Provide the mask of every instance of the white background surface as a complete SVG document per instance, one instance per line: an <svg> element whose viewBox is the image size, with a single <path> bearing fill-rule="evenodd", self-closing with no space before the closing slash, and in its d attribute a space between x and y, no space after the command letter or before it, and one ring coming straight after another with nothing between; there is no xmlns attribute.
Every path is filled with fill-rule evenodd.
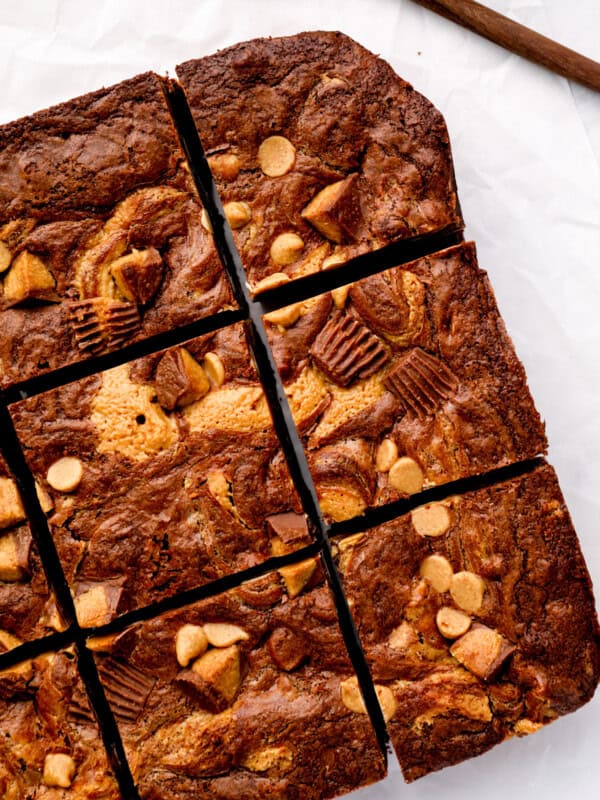
<svg viewBox="0 0 600 800"><path fill-rule="evenodd" d="M532 391L548 429L551 462L556 467L599 596L600 583L600 94L571 84L404 0L334 1L321 0L55 0L0 0L0 123L149 69L173 73L177 63L254 36L281 35L312 29L340 29L389 61L395 69L437 105L446 117L453 147L460 198L467 225L466 236L477 241L480 264L489 271L505 321L527 370ZM352 795L353 800L469 800L543 797L547 800L600 799L600 695L586 707L527 739L513 740L476 759L404 786L393 758L387 781ZM489 0L488 5L600 61L600 6L597 0Z"/></svg>

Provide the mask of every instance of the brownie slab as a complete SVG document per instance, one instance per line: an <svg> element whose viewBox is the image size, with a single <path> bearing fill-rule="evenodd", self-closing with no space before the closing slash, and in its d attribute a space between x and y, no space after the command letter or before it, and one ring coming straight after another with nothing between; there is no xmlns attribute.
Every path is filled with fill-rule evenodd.
<svg viewBox="0 0 600 800"><path fill-rule="evenodd" d="M233 300L211 236L201 225L201 209L167 105L161 78L148 73L0 127L0 352L0 385L5 386L61 366L112 350L232 306Z"/></svg>
<svg viewBox="0 0 600 800"><path fill-rule="evenodd" d="M115 779L109 767L106 753L78 671L74 654L70 649L43 655L0 672L0 796L7 800L120 800L121 796Z"/></svg>
<svg viewBox="0 0 600 800"><path fill-rule="evenodd" d="M0 653L10 650L24 642L53 632L53 626L59 625L54 602L51 598L37 547L33 540L20 494L13 476L10 472L4 459L0 454ZM42 505L48 511L51 503L49 496L40 488L39 494Z"/></svg>
<svg viewBox="0 0 600 800"><path fill-rule="evenodd" d="M48 521L66 574L75 595L80 624L86 626L107 623L116 613L146 604L301 547L312 542L271 421L269 409L247 348L241 323L12 405L10 410L29 465L55 504Z"/></svg>
<svg viewBox="0 0 600 800"><path fill-rule="evenodd" d="M324 800L378 780L385 774L385 763L359 693L353 670L345 649L331 595L324 583L319 559L311 559L287 567L222 594L137 625L110 639L91 640L104 686L118 725L142 800L178 800L199 798L228 800L270 798Z"/></svg>
<svg viewBox="0 0 600 800"><path fill-rule="evenodd" d="M428 487L483 472L538 455L546 450L544 429L529 392L526 377L498 311L486 273L478 268L474 244L466 243L265 315L268 336L293 414L304 443L322 509L327 519L342 520L360 514L367 508L410 495Z"/></svg>
<svg viewBox="0 0 600 800"><path fill-rule="evenodd" d="M252 40L176 67L185 92L252 288L257 292L275 283L335 266L361 253L374 250L393 241L462 224L457 201L448 134L441 114L383 61L343 34L330 32L308 32L289 37Z"/></svg>
<svg viewBox="0 0 600 800"><path fill-rule="evenodd" d="M544 464L528 475L418 509L377 528L339 542L339 560L345 588L374 680L393 692L397 708L387 725L407 781L483 752L508 737L529 734L591 699L600 676L600 634L590 579L553 468Z"/></svg>

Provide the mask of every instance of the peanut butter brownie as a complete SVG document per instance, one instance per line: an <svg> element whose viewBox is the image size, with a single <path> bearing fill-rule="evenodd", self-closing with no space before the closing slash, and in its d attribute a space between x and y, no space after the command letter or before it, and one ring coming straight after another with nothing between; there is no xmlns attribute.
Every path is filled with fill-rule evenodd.
<svg viewBox="0 0 600 800"><path fill-rule="evenodd" d="M215 800L257 800L268 797L290 800L324 800L378 780L385 774L384 760L371 727L343 641L331 595L324 583L319 559L311 559L287 567L222 594L134 626L118 636L91 641L108 699L116 717L136 784L143 800Z"/></svg>
<svg viewBox="0 0 600 800"><path fill-rule="evenodd" d="M0 796L5 800L120 800L121 795L108 764L107 756L77 668L74 655L69 649L55 653L50 653L0 671Z"/></svg>
<svg viewBox="0 0 600 800"><path fill-rule="evenodd" d="M339 561L345 587L374 681L394 696L393 714L387 714L389 731L407 781L478 754L509 737L526 735L587 702L593 695L600 673L600 635L590 580L553 468L544 464L531 473L488 488L415 509L412 513L339 543Z"/></svg>
<svg viewBox="0 0 600 800"><path fill-rule="evenodd" d="M214 313L233 304L231 293L211 236L201 225L201 210L166 102L161 78L148 73L0 127L0 274L3 282L0 298L0 385L8 385L61 366L112 350L134 341Z"/></svg>
<svg viewBox="0 0 600 800"><path fill-rule="evenodd" d="M343 34L330 32L311 32L283 38L253 40L178 66L177 73L185 91L252 288L257 292L282 281L338 265L361 253L374 250L393 241L461 225L448 136L442 115L383 61Z"/></svg>
<svg viewBox="0 0 600 800"><path fill-rule="evenodd" d="M0 454L0 653L10 650L26 641L53 632L53 628L60 625L55 606L50 594L36 545L33 539L19 491L3 457ZM43 509L49 513L52 501L40 485L38 493Z"/></svg>
<svg viewBox="0 0 600 800"><path fill-rule="evenodd" d="M247 348L241 323L213 333L23 401L10 407L29 465L55 505L49 521L67 577L73 589L80 625L105 624L118 612L146 604L303 546L312 541L271 422L269 409Z"/></svg>
<svg viewBox="0 0 600 800"><path fill-rule="evenodd" d="M425 488L536 456L546 450L545 432L527 387L526 377L502 322L486 274L478 268L474 245L469 242L265 315L267 331L297 426L303 438L323 512L329 519L342 520L362 513L365 508L419 492Z"/></svg>

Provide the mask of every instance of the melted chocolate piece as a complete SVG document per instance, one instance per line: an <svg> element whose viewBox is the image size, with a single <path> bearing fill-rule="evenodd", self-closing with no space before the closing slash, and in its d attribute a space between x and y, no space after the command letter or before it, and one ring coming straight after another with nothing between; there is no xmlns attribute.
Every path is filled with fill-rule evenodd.
<svg viewBox="0 0 600 800"><path fill-rule="evenodd" d="M316 366L331 380L339 386L347 386L355 380L366 378L378 371L389 360L389 352L380 340L369 329L354 318L347 314L340 312L334 314L313 343L310 352Z"/></svg>
<svg viewBox="0 0 600 800"><path fill-rule="evenodd" d="M99 673L102 679L107 699L118 722L123 723L135 723L139 717L152 690L155 683L154 679L135 667L109 657L99 665Z"/></svg>
<svg viewBox="0 0 600 800"><path fill-rule="evenodd" d="M417 347L410 350L397 361L395 366L383 379L384 386L395 395L405 406L406 411L414 414L419 417L424 417L432 414L447 400L458 385L458 380L450 370L437 358Z"/></svg>

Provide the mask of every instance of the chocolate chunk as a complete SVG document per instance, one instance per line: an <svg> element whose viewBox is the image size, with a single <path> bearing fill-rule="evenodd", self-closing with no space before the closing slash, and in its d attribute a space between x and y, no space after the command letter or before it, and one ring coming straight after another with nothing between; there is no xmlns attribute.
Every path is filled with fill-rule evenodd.
<svg viewBox="0 0 600 800"><path fill-rule="evenodd" d="M437 358L417 347L406 352L396 363L393 369L387 374L383 380L384 385L404 404L406 411L414 414L419 417L423 417L433 414L451 394L457 387L458 381L451 371Z"/></svg>
<svg viewBox="0 0 600 800"><path fill-rule="evenodd" d="M187 405L204 396L210 390L210 383L206 374L200 365L184 347L167 351L158 364L155 376L155 382L158 400L161 406L168 410Z"/></svg>
<svg viewBox="0 0 600 800"><path fill-rule="evenodd" d="M219 713L227 709L230 704L224 696L212 685L201 677L198 673L191 669L187 669L180 672L174 680L174 683L180 687L189 697L203 709L215 714Z"/></svg>
<svg viewBox="0 0 600 800"><path fill-rule="evenodd" d="M122 723L136 723L154 686L155 679L130 664L126 664L111 657L101 662L98 670L105 689L107 699L117 720Z"/></svg>
<svg viewBox="0 0 600 800"><path fill-rule="evenodd" d="M339 386L346 386L357 379L364 379L378 371L389 360L389 352L380 340L365 326L349 315L342 312L336 312L317 337L310 350L314 363L327 377Z"/></svg>
<svg viewBox="0 0 600 800"><path fill-rule="evenodd" d="M267 517L267 528L270 535L279 538L289 551L296 549L311 542L311 538L309 534L307 523L304 515L291 512L285 512Z"/></svg>
<svg viewBox="0 0 600 800"><path fill-rule="evenodd" d="M409 323L410 305L405 296L402 288L401 275L396 271L389 271L384 273L370 276L353 284L349 293L353 305L371 329L380 335L398 335L407 329Z"/></svg>
<svg viewBox="0 0 600 800"><path fill-rule="evenodd" d="M99 297L95 297L83 300L71 302L68 309L69 318L79 349L95 355L100 355L125 344L139 329L141 322L137 307L132 304L109 300Z"/></svg>
<svg viewBox="0 0 600 800"><path fill-rule="evenodd" d="M302 217L312 224L315 228L327 238L339 244L358 240L363 220L357 184L359 175L355 173L342 180L330 184L320 191L302 211Z"/></svg>
<svg viewBox="0 0 600 800"><path fill-rule="evenodd" d="M274 630L267 643L269 652L273 660L279 668L288 671L296 669L309 655L309 653L304 642L298 635L287 628L281 627Z"/></svg>
<svg viewBox="0 0 600 800"><path fill-rule="evenodd" d="M161 255L156 248L152 247L142 251L137 250L116 260L111 266L111 272L119 289L126 300L144 305L152 299L158 290L163 276L163 263Z"/></svg>

